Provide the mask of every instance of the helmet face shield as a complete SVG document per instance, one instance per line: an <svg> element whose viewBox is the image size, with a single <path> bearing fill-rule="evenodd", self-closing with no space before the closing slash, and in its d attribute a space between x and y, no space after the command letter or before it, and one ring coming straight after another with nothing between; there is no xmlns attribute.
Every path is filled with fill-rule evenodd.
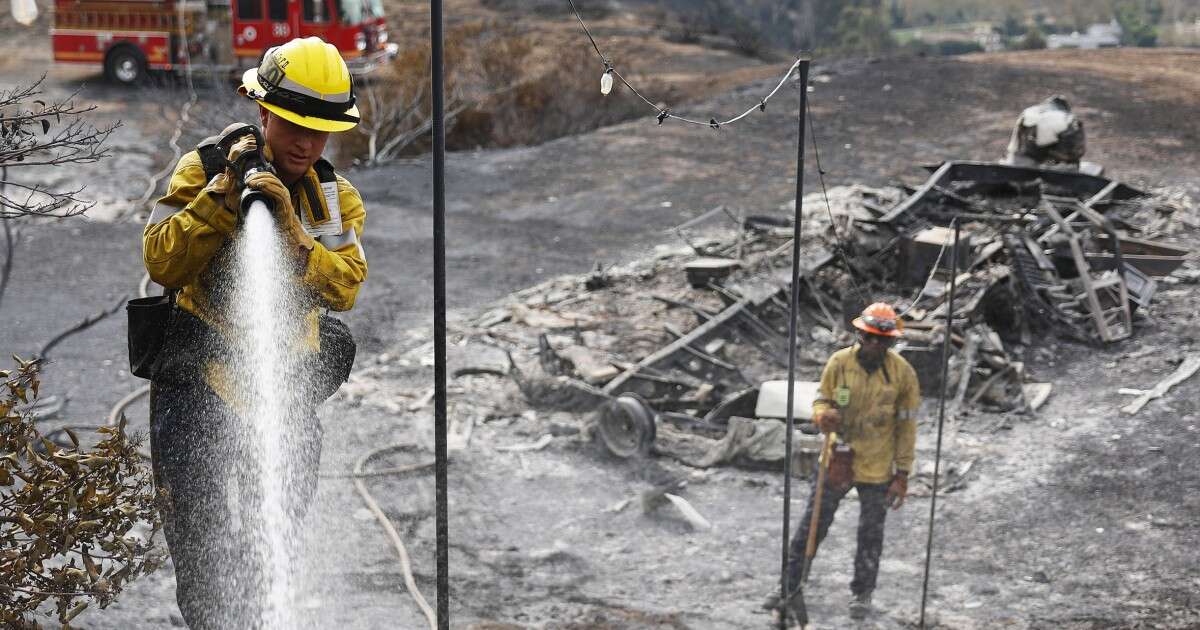
<svg viewBox="0 0 1200 630"><path fill-rule="evenodd" d="M885 333L895 331L897 328L896 320L892 319L886 319L870 315L863 315L862 319L865 324L878 330L885 332Z"/></svg>

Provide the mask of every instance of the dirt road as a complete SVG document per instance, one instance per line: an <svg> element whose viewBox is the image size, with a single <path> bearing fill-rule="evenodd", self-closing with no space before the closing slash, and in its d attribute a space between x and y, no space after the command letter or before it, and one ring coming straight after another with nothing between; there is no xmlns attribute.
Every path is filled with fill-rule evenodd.
<svg viewBox="0 0 1200 630"><path fill-rule="evenodd" d="M958 455L979 457L979 473L965 490L941 502L931 602L943 627L1193 627L1200 624L1195 550L1200 434L1196 433L1195 380L1132 419L1117 416L1117 388L1149 386L1196 342L1184 318L1197 307L1192 292L1161 298L1154 321L1131 341L1101 353L1062 345L1055 366L1029 360L1032 374L1058 383L1048 408L1035 418L1013 420L1011 430L964 435ZM545 451L514 455L489 448L536 438L551 419L521 418L506 427L480 427L470 450L456 457L451 488L455 628L746 628L767 622L753 607L777 578L781 481L764 474L720 469L695 482L687 495L718 527L714 534L693 534L677 521L602 511L644 483L639 473L563 439ZM797 93L789 88L766 112L719 131L637 121L532 148L453 154L449 162L449 288L455 317L542 279L636 256L671 238L661 230L717 205L769 213L792 199ZM846 63L829 67L811 97L827 184L923 179L918 165L948 158L991 159L1001 155L1017 112L1051 93L1065 94L1087 124L1090 157L1129 183L1200 188L1193 145L1200 127L1186 82L1104 69L1132 62L1152 67L1159 52L1098 53L1093 64L1073 56L1064 68L1033 55ZM27 227L17 247L21 264L1 308L0 349L28 354L55 332L133 292L138 277L140 224L75 221ZM362 367L420 344L431 313L430 164L419 160L348 174L364 194L369 214L364 244L371 264L370 278L349 321L360 341ZM316 627L420 627L420 616L404 593L392 554L344 480L323 480L313 522L312 586L302 603ZM116 316L61 345L45 378L48 390L71 392L70 422L95 421L139 382L124 373L124 325ZM362 450L396 441L427 442L428 412L392 414L368 404L327 406L324 473L344 472ZM877 604L888 613L870 623L893 628L914 620L928 502L917 499L891 519ZM419 479L373 481L372 488L411 546L420 586L432 598L432 483ZM139 581L111 610L84 615L82 628L147 629L178 625L169 571ZM846 506L817 565L811 611L823 628L843 625L855 506ZM104 104L107 116L124 118L131 144L159 147L161 122L111 87L85 87L80 97ZM677 109L702 117L739 111L770 88L763 83ZM399 391L421 391L430 376L418 363L389 377ZM4 66L4 83L40 74L39 68ZM74 88L78 74L50 74L55 89ZM808 191L818 190L814 156L809 149ZM88 174L86 184L112 186L121 182ZM146 423L144 407L129 411L135 425ZM1155 350L1136 359L1121 358L1142 348Z"/></svg>

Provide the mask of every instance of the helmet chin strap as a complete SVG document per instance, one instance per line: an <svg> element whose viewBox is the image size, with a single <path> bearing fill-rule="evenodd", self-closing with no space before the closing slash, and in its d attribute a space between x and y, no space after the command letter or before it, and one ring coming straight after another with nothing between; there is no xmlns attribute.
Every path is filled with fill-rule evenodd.
<svg viewBox="0 0 1200 630"><path fill-rule="evenodd" d="M859 339L859 347L856 353L856 357L861 366L869 373L873 372L881 366L886 353L886 348L882 348L876 353L873 351L868 352L866 348L868 345L863 343L863 336L860 332Z"/></svg>

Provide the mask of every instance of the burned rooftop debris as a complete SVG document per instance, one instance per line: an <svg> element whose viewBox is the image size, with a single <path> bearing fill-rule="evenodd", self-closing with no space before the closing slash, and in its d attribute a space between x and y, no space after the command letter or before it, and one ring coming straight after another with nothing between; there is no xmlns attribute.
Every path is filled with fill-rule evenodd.
<svg viewBox="0 0 1200 630"><path fill-rule="evenodd" d="M827 209L823 197L808 203L802 241L798 359L801 370L819 369L829 352L852 341L847 321L873 299L888 300L901 310L907 333L897 349L916 367L924 389L934 391L939 384L942 333L949 324L953 351L947 382L948 409L955 417L969 411L1032 412L1047 399L1053 384L1032 382L1024 361L1051 336L1099 346L1130 338L1156 290L1157 280L1181 267L1189 251L1159 241L1173 204L1116 181L1084 173L991 163L952 161L936 167L920 187L875 189L858 186L834 189ZM781 215L745 215L718 208L673 230L680 244L660 246L653 259L627 265L597 266L597 271L582 278L563 277L519 293L513 301L476 319L471 332L510 352L513 379L530 407L589 415L596 437L610 453L625 459L663 451L697 467L728 461L772 466L782 460L782 450L769 448L762 438L784 415L776 387L786 371L792 225ZM812 384L797 383L796 416L807 420ZM796 470L803 473L820 440L798 444ZM947 322L950 275L957 270L954 318ZM956 253L952 241L956 226L961 236Z"/></svg>

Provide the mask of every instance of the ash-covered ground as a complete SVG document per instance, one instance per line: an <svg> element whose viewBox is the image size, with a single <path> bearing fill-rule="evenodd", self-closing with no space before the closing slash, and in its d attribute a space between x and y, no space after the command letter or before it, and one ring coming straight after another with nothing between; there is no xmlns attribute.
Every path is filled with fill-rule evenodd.
<svg viewBox="0 0 1200 630"><path fill-rule="evenodd" d="M1056 387L1040 413L994 422L968 417L945 447L947 460L975 462L964 489L940 498L930 588L931 619L945 628L1187 628L1199 626L1200 421L1195 406L1200 380L1187 381L1134 417L1121 416L1119 387L1147 388L1169 373L1196 345L1194 285L1164 286L1132 339L1100 349L1048 339L1026 357L1029 374ZM452 628L747 628L769 623L757 604L778 580L782 481L778 475L724 468L698 473L660 457L651 471L604 455L576 434L584 419L574 414L527 413L508 384L492 376L469 376L452 383L451 413L460 432L471 409L498 406L505 412L475 424L467 447L454 453L451 466ZM624 263L644 258L660 243L679 244L665 229L720 204L751 213L776 213L795 193L797 91L788 88L762 113L719 131L636 121L535 147L452 154L448 166L448 262L451 317L460 328L508 294L560 275L585 273L595 262ZM826 184L920 182L920 165L946 159L1000 158L1016 113L1052 93L1064 93L1087 124L1090 160L1107 165L1110 176L1151 189L1200 190L1196 175L1195 54L1115 50L1090 57L1017 55L827 64L811 97ZM364 243L372 269L356 309L345 317L360 340L359 381L374 383L365 396L342 395L324 407L326 474L345 473L366 450L393 443L416 444L419 450L382 458L377 467L421 460L431 439L431 406L417 406L433 379L424 361L432 310L431 169L427 159L346 173L363 194L369 212ZM30 225L21 231L13 281L1 307L0 349L28 356L50 336L134 292L140 275L140 223L79 219ZM420 628L425 622L403 588L398 561L346 479L325 478L314 506L307 592L300 602L315 628ZM155 113L143 96L101 84L100 77L51 69L49 88L100 105L99 120L124 120L117 157L78 172L78 181L116 199L141 197L145 175L170 156L163 146L174 122ZM71 397L63 422L101 422L112 404L142 383L126 373L124 325L118 314L57 347L44 386ZM905 627L916 621L929 501L918 497L890 516L875 615L863 627ZM419 587L432 599L434 568L432 478L374 478L367 483L408 544ZM845 627L856 507L847 503L820 553L807 599L816 627ZM81 628L148 629L180 625L169 568L134 584L113 607L79 617ZM669 513L610 508L649 487L660 470L689 478L685 496L716 528L698 533ZM703 116L739 111L773 87L766 82L677 108ZM39 76L45 59L3 66L4 84ZM929 463L934 405L927 401L919 460ZM558 435L542 450L504 451L495 447L529 445L546 433ZM814 156L808 147L807 191L819 190ZM146 427L145 404L128 411L135 427ZM795 487L793 515L803 509L803 489ZM1195 248L1194 230L1175 237Z"/></svg>

